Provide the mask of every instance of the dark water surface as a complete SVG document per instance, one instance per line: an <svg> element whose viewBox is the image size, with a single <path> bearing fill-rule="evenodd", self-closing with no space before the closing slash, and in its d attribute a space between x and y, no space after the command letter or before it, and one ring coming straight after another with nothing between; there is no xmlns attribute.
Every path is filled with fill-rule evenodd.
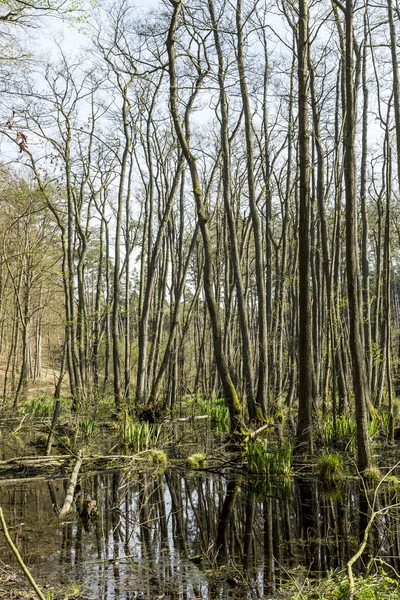
<svg viewBox="0 0 400 600"><path fill-rule="evenodd" d="M80 493L75 510L62 522L56 519L53 506L63 503L66 480L56 479L9 483L0 480L0 500L11 534L28 566L41 583L57 586L78 582L84 587L84 598L100 600L166 599L271 598L282 583L302 572L318 578L343 565L356 548L366 522L366 498L355 481L346 484L341 491L326 490L313 478L287 478L269 482L252 480L237 472L228 472L222 475L190 473L171 468L164 473L114 471L82 476ZM369 549L364 558L364 563L379 557L399 573L400 510L394 508L378 518L371 534ZM97 500L98 519L86 523L78 515L81 502L88 497ZM379 506L393 504L398 496L398 491L387 486L378 497ZM11 552L0 537L0 556L2 561L14 566Z"/></svg>

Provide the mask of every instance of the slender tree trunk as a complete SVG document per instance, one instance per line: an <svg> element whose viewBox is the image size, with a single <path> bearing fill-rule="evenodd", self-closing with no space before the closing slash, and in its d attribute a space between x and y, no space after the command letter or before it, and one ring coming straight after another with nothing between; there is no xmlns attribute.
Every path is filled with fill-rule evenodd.
<svg viewBox="0 0 400 600"><path fill-rule="evenodd" d="M203 242L204 256L204 287L209 314L211 319L215 357L224 392L225 400L230 413L231 427L232 432L240 432L243 428L241 413L241 405L236 391L222 346L222 334L219 313L213 289L213 261L212 248L208 223L208 213L204 203L200 180L195 158L190 149L187 138L183 130L178 110L175 46L174 40L180 11L182 6L181 0L170 0L173 7L173 13L167 39L167 47L169 62L170 88L170 104L171 112L177 137L190 170L193 190ZM197 85L201 85L200 80Z"/></svg>
<svg viewBox="0 0 400 600"><path fill-rule="evenodd" d="M309 22L307 0L299 0L298 47L299 114L299 230L299 263L298 267L299 281L299 397L298 420L296 439L296 454L306 453L311 454L313 450L312 420L313 388L312 322L310 275L310 261L311 257L310 240L310 167L308 117L308 63L309 45L308 20Z"/></svg>
<svg viewBox="0 0 400 600"><path fill-rule="evenodd" d="M359 304L359 268L357 252L358 241L357 234L357 203L355 167L356 93L354 87L354 64L353 55L354 51L353 40L354 33L353 24L354 7L353 0L346 0L346 57L345 90L346 102L344 144L344 169L346 200L346 268L348 293L350 329L350 347L353 371L353 379L357 426L358 469L362 472L369 468L372 462L368 424L369 405L370 401L368 387L365 357L365 351L362 344L361 332L362 322L362 308Z"/></svg>
<svg viewBox="0 0 400 600"><path fill-rule="evenodd" d="M264 254L261 227L257 204L254 171L254 158L252 132L253 127L251 115L251 111L245 71L243 40L242 5L242 1L238 0L236 7L237 53L237 66L239 75L241 95L244 115L245 127L246 155L247 178L250 210L254 240L258 312L258 340L259 352L258 385L256 399L261 411L261 416L267 415L268 397L268 342L267 309L265 283Z"/></svg>
<svg viewBox="0 0 400 600"><path fill-rule="evenodd" d="M221 134L222 157L223 191L224 207L228 225L231 256L238 305L239 319L243 350L243 365L246 382L246 391L248 410L250 419L256 419L255 400L253 354L248 322L248 316L245 299L235 221L231 203L231 177L230 148L228 122L228 106L225 85L225 65L218 27L216 20L213 0L208 0L210 14L218 60L218 74L221 121Z"/></svg>

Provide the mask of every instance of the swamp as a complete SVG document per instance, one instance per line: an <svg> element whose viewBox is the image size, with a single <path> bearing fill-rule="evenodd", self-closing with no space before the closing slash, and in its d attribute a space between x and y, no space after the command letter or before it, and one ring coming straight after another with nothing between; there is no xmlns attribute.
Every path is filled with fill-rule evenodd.
<svg viewBox="0 0 400 600"><path fill-rule="evenodd" d="M360 559L354 564L355 598L399 598L400 532L400 466L388 470L387 465L394 464L399 450L391 446L381 451L382 469L366 481L359 476L355 459L355 424L349 427L346 451L330 453L322 450L315 462L296 463L289 444L279 442L269 427L257 439L244 442L240 450L233 448L222 410L218 420L199 419L193 402L188 403L190 415L150 426L139 424L127 431L126 420L118 425L108 421L95 424L85 417L73 428L74 417L62 410L55 434L52 455L44 456L52 419L26 413L19 419L4 419L0 425L0 500L8 530L45 599L130 600L163 598L173 600L305 598L348 598L350 589L345 567L359 549L372 512L376 512ZM4 537L0 539L0 592L6 600L34 597ZM72 509L65 517L60 516L76 456L67 433L74 436L75 445L86 450L75 489ZM27 407L39 406L44 414L56 404L53 398L41 399Z"/></svg>
<svg viewBox="0 0 400 600"><path fill-rule="evenodd" d="M59 0L0 0L0 600L101 600L328 599L345 600L400 599L400 0Z"/></svg>

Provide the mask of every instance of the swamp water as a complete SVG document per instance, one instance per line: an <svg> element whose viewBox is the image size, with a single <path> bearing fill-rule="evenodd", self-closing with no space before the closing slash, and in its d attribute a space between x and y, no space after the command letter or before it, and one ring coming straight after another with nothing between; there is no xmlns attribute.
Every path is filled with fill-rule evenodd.
<svg viewBox="0 0 400 600"><path fill-rule="evenodd" d="M82 475L76 509L61 522L56 519L53 507L63 503L67 480L54 478L15 482L0 481L0 500L10 532L32 573L40 584L57 588L80 584L79 598L105 600L163 599L184 600L230 598L270 598L279 593L281 583L308 575L317 579L342 566L356 549L365 523L366 500L356 481L347 482L340 491L324 489L314 478L286 478L268 482L247 478L240 472L228 471L223 474L200 473L170 468L163 473L118 470ZM363 558L364 564L371 560L383 559L389 571L400 571L400 509L394 508L378 517L371 532L369 549ZM96 519L86 522L77 515L84 498L96 499L99 514ZM400 499L397 489L386 487L378 499L379 506L393 504ZM2 535L0 537L0 555L2 566L8 564L18 569Z"/></svg>

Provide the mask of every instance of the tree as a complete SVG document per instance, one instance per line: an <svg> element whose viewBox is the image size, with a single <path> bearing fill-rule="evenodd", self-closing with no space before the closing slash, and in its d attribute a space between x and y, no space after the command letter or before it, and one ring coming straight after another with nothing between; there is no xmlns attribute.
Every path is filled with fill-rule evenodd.
<svg viewBox="0 0 400 600"><path fill-rule="evenodd" d="M312 431L313 385L312 323L310 277L310 174L309 141L308 108L308 90L309 32L308 24L309 20L307 0L300 0L299 5L298 40L298 77L299 145L299 272L299 396L298 419L296 441L296 453L312 453L313 447Z"/></svg>

